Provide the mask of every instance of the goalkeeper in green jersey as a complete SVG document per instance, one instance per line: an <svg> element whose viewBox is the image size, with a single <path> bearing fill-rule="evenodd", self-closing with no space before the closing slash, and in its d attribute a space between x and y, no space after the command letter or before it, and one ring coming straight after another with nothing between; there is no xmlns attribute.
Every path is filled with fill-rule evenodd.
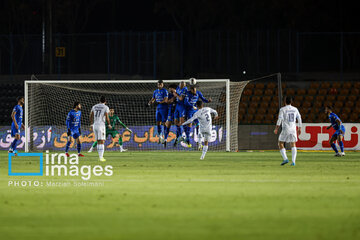
<svg viewBox="0 0 360 240"><path fill-rule="evenodd" d="M118 131L115 130L115 126L117 122L118 123L124 128L131 133L133 132L125 125L125 124L121 122L118 116L114 114L114 109L110 109L109 115L110 123L110 124L112 128L110 130L107 125L106 128L106 136L111 135L112 138L119 138L118 142L120 146L120 152L124 152L128 150L126 149L124 149L123 146L122 135L120 135ZM95 141L92 146L88 152L92 152L94 147L98 146L97 145L97 141Z"/></svg>

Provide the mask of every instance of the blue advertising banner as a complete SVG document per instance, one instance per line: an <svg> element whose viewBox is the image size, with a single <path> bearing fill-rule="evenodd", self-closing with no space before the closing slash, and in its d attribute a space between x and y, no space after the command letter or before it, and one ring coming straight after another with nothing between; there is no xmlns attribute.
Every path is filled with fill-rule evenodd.
<svg viewBox="0 0 360 240"><path fill-rule="evenodd" d="M128 126L134 132L132 133L126 130L120 130L119 133L122 134L124 147L131 150L164 150L163 145L158 143L159 139L156 126ZM31 132L33 137L32 144L34 150L48 150L63 151L67 142L67 129L63 126L59 127L53 126L43 126L41 127L33 127ZM218 150L225 150L225 132L222 126L213 126L212 135L209 145L214 147ZM11 136L10 126L2 126L0 129L0 150L8 150L13 139ZM82 129L82 135L80 139L82 143L82 149L84 151L91 147L92 143L95 141L93 131ZM107 150L118 150L118 138L113 138L109 135L105 144ZM168 150L174 149L173 144L176 136L176 130L173 125L168 137ZM19 141L17 149L24 150L25 141L24 130L21 133L21 141ZM197 142L198 138L195 133L195 129L193 126L191 133L191 143L193 144ZM73 141L70 147L72 150L76 150L76 145ZM175 149L184 149L185 145L179 144Z"/></svg>

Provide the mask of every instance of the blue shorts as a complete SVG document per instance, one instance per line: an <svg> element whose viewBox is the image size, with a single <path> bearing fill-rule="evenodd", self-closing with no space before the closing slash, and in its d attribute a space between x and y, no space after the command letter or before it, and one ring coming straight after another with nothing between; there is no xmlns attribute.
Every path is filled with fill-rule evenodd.
<svg viewBox="0 0 360 240"><path fill-rule="evenodd" d="M165 123L167 119L168 115L168 108L157 108L156 111L156 121L159 122Z"/></svg>
<svg viewBox="0 0 360 240"><path fill-rule="evenodd" d="M177 105L176 106L174 115L174 119L179 120L181 119L179 118L185 118L186 116L185 108L183 106Z"/></svg>
<svg viewBox="0 0 360 240"><path fill-rule="evenodd" d="M169 106L168 108L168 112L167 121L172 122L174 121L175 109L175 107L173 106Z"/></svg>
<svg viewBox="0 0 360 240"><path fill-rule="evenodd" d="M21 126L21 122L20 125L18 122L18 129L15 128L15 126L14 121L11 126L11 137L15 137L16 134L19 134L20 135Z"/></svg>
<svg viewBox="0 0 360 240"><path fill-rule="evenodd" d="M344 125L341 125L339 130L335 130L337 131L332 135L332 138L336 138L341 135L344 136L345 132L345 128ZM342 134L340 131L340 130L343 132Z"/></svg>
<svg viewBox="0 0 360 240"><path fill-rule="evenodd" d="M77 130L71 130L71 136L75 139L79 138L80 136L79 129L75 129Z"/></svg>
<svg viewBox="0 0 360 240"><path fill-rule="evenodd" d="M186 118L187 120L191 118L198 110L196 110L192 108L193 109L186 110ZM196 125L199 123L198 120L199 119L196 119L192 122Z"/></svg>
<svg viewBox="0 0 360 240"><path fill-rule="evenodd" d="M194 114L194 113L198 111L196 110L192 108L193 109L187 109L186 112L186 118L187 120L191 118Z"/></svg>
<svg viewBox="0 0 360 240"><path fill-rule="evenodd" d="M172 122L174 121L174 113L173 112L169 112L168 114L167 121Z"/></svg>

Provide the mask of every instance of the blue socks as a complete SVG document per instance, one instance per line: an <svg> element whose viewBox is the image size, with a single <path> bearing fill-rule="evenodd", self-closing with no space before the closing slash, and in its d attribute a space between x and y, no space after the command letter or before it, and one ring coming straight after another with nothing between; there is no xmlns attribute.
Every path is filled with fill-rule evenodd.
<svg viewBox="0 0 360 240"><path fill-rule="evenodd" d="M81 151L81 144L77 144L77 150L79 154Z"/></svg>
<svg viewBox="0 0 360 240"><path fill-rule="evenodd" d="M332 149L336 152L334 153L338 153L337 147L336 147L335 143L332 143L331 145Z"/></svg>
<svg viewBox="0 0 360 240"><path fill-rule="evenodd" d="M165 126L164 140L165 139L166 140L169 134L170 130L171 129Z"/></svg>
<svg viewBox="0 0 360 240"><path fill-rule="evenodd" d="M181 126L176 126L177 130L176 128L176 136L178 139L180 135L181 137Z"/></svg>
<svg viewBox="0 0 360 240"><path fill-rule="evenodd" d="M341 152L344 152L344 146L343 141L338 141L338 143L340 147Z"/></svg>
<svg viewBox="0 0 360 240"><path fill-rule="evenodd" d="M17 146L17 141L19 141L15 138L12 143L11 145L11 149L14 151L15 151Z"/></svg>
<svg viewBox="0 0 360 240"><path fill-rule="evenodd" d="M68 153L71 143L69 140L66 145L65 152ZM81 144L77 144L77 150L79 154L81 151Z"/></svg>
<svg viewBox="0 0 360 240"><path fill-rule="evenodd" d="M71 143L69 140L66 145L65 151L67 154Z"/></svg>
<svg viewBox="0 0 360 240"><path fill-rule="evenodd" d="M190 139L190 132L191 128L188 126L184 126L184 128L186 136L187 139L185 140L189 141Z"/></svg>
<svg viewBox="0 0 360 240"><path fill-rule="evenodd" d="M161 130L161 125L157 125L157 129L158 135L161 135L162 129Z"/></svg>

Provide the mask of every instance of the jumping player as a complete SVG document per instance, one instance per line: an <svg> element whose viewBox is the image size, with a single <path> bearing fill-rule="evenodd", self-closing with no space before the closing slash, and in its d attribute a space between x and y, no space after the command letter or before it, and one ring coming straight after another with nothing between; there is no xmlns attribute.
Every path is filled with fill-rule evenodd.
<svg viewBox="0 0 360 240"><path fill-rule="evenodd" d="M194 114L197 110L196 103L199 99L206 103L212 102L212 98L206 99L201 92L196 90L196 85L192 85L189 89L191 90L186 92L186 96L184 101L186 117L188 119L190 119ZM185 142L187 146L187 147L191 147L190 140L190 132L192 124L191 123L188 125L182 124L184 127L186 138ZM197 121L194 122L197 123Z"/></svg>
<svg viewBox="0 0 360 240"><path fill-rule="evenodd" d="M176 102L176 98L175 94L177 85L173 84L169 86L168 99L167 104L168 102L168 115L167 120L165 124L165 128L164 141L163 143L165 148L166 148L167 142L167 138L169 134L172 123L174 120L174 114L176 107L177 103ZM176 138L175 142L177 140ZM175 145L176 147L176 144Z"/></svg>
<svg viewBox="0 0 360 240"><path fill-rule="evenodd" d="M167 102L168 98L168 92L167 90L163 88L164 84L162 80L159 80L157 84L158 89L154 91L152 99L150 100L148 104L149 106L155 102L157 102L156 117L157 130L159 137L159 143L163 143L164 139L162 135L163 133L161 126L165 124L168 114L168 106Z"/></svg>
<svg viewBox="0 0 360 240"><path fill-rule="evenodd" d="M332 112L332 108L328 106L326 107L325 108L325 112L328 116L329 119L331 123L332 124L326 128L329 129L332 127L336 131L332 136L330 140L330 144L334 151L335 151L335 155L336 157L345 156L344 150L344 146L343 139L345 132L345 128L341 120L336 114ZM335 143L337 139L341 152L339 153Z"/></svg>
<svg viewBox="0 0 360 240"><path fill-rule="evenodd" d="M186 96L186 92L188 91L185 81L181 81L175 92L173 93L176 98L176 104L174 116L174 122L176 126L176 138L174 144L175 147L180 140L181 142L183 130L182 124L185 122L186 113L185 112L184 100Z"/></svg>

